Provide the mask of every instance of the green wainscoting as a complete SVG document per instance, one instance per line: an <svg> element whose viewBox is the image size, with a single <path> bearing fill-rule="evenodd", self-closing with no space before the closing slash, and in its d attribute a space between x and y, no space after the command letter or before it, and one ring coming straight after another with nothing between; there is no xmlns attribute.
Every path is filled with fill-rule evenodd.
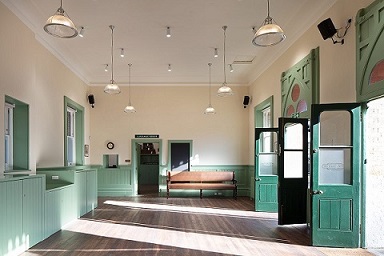
<svg viewBox="0 0 384 256"><path fill-rule="evenodd" d="M69 185L60 186L49 189L45 192L45 237L48 237L61 229L65 225L71 221L75 220L77 217L75 204L73 203L75 192L75 187L74 183Z"/></svg>
<svg viewBox="0 0 384 256"><path fill-rule="evenodd" d="M0 179L0 227L0 255L16 255L21 253L44 239L44 201L45 179L44 175L35 175L29 176L12 177Z"/></svg>
<svg viewBox="0 0 384 256"><path fill-rule="evenodd" d="M121 165L117 168L108 168L100 167L98 170L98 178L97 176L98 184L98 196L130 196L134 195L133 185L132 178L131 166Z"/></svg>
<svg viewBox="0 0 384 256"><path fill-rule="evenodd" d="M46 168L38 168L37 173L46 175L47 187L59 187L71 184L74 184L74 193L75 197L73 198L72 203L74 203L75 207L76 216L79 217L92 210L97 207L97 169L92 167L84 166L78 166L74 167L68 167Z"/></svg>
<svg viewBox="0 0 384 256"><path fill-rule="evenodd" d="M138 178L133 176L132 171L132 167L129 165L121 165L117 168L107 168L99 166L97 173L98 173L98 196L135 196L134 187L137 186ZM209 165L211 166L203 165L194 165L190 170L203 170L210 171L214 170L219 171L235 171L235 176L238 183L238 196L246 196L251 197L252 193L254 170L254 166L244 165ZM166 196L167 165L160 165L159 168L159 177L158 175L160 196ZM171 195L188 196L199 196L199 191L183 190L173 190ZM213 190L211 191L205 191L203 195L212 196L216 195L221 196L232 196L232 191L217 191Z"/></svg>

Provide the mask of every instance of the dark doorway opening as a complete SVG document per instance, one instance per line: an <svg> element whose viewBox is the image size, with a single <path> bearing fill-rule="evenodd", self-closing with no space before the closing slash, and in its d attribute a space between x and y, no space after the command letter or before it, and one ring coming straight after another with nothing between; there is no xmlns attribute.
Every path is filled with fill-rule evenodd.
<svg viewBox="0 0 384 256"><path fill-rule="evenodd" d="M149 143L137 143L138 159L138 194L144 195L147 194L158 194L159 186L159 143L154 143L149 142Z"/></svg>

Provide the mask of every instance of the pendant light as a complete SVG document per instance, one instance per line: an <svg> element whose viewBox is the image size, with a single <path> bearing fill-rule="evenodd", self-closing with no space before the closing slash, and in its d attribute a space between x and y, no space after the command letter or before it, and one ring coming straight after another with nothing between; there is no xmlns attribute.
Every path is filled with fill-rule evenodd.
<svg viewBox="0 0 384 256"><path fill-rule="evenodd" d="M62 6L62 0L61 0L60 5L55 14L48 18L48 19L44 27L44 30L49 34L56 37L63 38L72 38L77 36L78 35L78 31L74 24L64 10Z"/></svg>
<svg viewBox="0 0 384 256"><path fill-rule="evenodd" d="M224 36L223 56L224 81L222 85L219 89L217 95L223 97L233 95L233 93L232 89L228 86L227 87L226 74L226 32L227 26L223 26Z"/></svg>
<svg viewBox="0 0 384 256"><path fill-rule="evenodd" d="M130 64L132 63L128 64L129 68L129 82L128 93L129 101L128 106L125 107L124 112L129 113L135 113L136 111L132 104L131 103L131 95L130 91L131 87L131 68L132 64Z"/></svg>
<svg viewBox="0 0 384 256"><path fill-rule="evenodd" d="M266 18L263 23L263 25L259 28L255 34L253 39L252 42L255 46L272 46L277 44L285 40L286 36L280 26L278 26L270 16L270 5L269 0L267 0L268 6L267 11L268 9L268 13Z"/></svg>
<svg viewBox="0 0 384 256"><path fill-rule="evenodd" d="M209 104L207 108L205 109L204 114L216 114L216 112L214 108L212 107L211 102L211 69L212 63L208 63L209 69Z"/></svg>
<svg viewBox="0 0 384 256"><path fill-rule="evenodd" d="M114 36L113 38L114 32L114 26L112 25L110 25L111 33L111 77L110 84L106 85L105 89L104 87L104 92L110 94L119 94L121 91L118 85L116 83L115 85L114 76L114 58L113 54L114 40Z"/></svg>

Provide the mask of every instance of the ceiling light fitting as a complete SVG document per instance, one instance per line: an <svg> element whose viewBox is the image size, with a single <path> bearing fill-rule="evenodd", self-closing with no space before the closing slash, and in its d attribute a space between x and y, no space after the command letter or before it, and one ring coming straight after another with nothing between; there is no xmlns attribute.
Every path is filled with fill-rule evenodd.
<svg viewBox="0 0 384 256"><path fill-rule="evenodd" d="M62 7L62 0L61 0L60 5L55 14L48 18L48 19L44 27L44 30L49 34L56 37L63 38L72 38L77 36L78 35L78 31L76 27Z"/></svg>
<svg viewBox="0 0 384 256"><path fill-rule="evenodd" d="M114 59L113 55L114 39L113 34L114 36L114 26L112 25L110 25L111 33L111 72L111 77L110 84L106 85L105 89L104 87L104 92L110 94L119 94L121 91L118 85L116 83L115 85L114 76Z"/></svg>
<svg viewBox="0 0 384 256"><path fill-rule="evenodd" d="M110 65L106 64L105 65L104 71L107 72L108 72L108 68L109 66Z"/></svg>
<svg viewBox="0 0 384 256"><path fill-rule="evenodd" d="M168 72L171 72L172 71L171 64L168 64Z"/></svg>
<svg viewBox="0 0 384 256"><path fill-rule="evenodd" d="M124 112L129 113L135 113L136 111L136 110L132 104L131 103L131 91L130 93L131 85L131 68L132 64L130 64L132 63L128 64L129 68L129 80L128 95L129 101L128 106L125 107Z"/></svg>
<svg viewBox="0 0 384 256"><path fill-rule="evenodd" d="M121 48L120 51L120 56L123 58L125 56L124 49L125 48Z"/></svg>
<svg viewBox="0 0 384 256"><path fill-rule="evenodd" d="M218 56L218 48L214 48L214 57L217 58Z"/></svg>
<svg viewBox="0 0 384 256"><path fill-rule="evenodd" d="M224 81L222 85L219 89L217 93L218 96L224 97L228 96L233 95L233 93L232 89L228 86L227 87L226 74L226 32L227 26L223 26L224 35L223 54L223 65L224 77Z"/></svg>
<svg viewBox="0 0 384 256"><path fill-rule="evenodd" d="M211 102L211 69L212 63L208 63L209 69L209 104L207 108L205 109L204 114L216 114L216 112L214 108L212 107Z"/></svg>
<svg viewBox="0 0 384 256"><path fill-rule="evenodd" d="M272 46L277 44L285 40L286 36L280 26L277 25L274 21L272 17L270 17L270 5L269 0L267 0L268 6L267 11L268 9L268 13L266 18L263 23L263 24L256 32L252 41L252 43L256 46Z"/></svg>
<svg viewBox="0 0 384 256"><path fill-rule="evenodd" d="M234 72L234 70L232 64L229 64L229 68L230 72Z"/></svg>
<svg viewBox="0 0 384 256"><path fill-rule="evenodd" d="M85 33L85 29L82 25L80 28L79 34L78 32L79 37L83 38Z"/></svg>
<svg viewBox="0 0 384 256"><path fill-rule="evenodd" d="M169 38L171 37L171 34L170 27L167 27L166 30L166 37Z"/></svg>

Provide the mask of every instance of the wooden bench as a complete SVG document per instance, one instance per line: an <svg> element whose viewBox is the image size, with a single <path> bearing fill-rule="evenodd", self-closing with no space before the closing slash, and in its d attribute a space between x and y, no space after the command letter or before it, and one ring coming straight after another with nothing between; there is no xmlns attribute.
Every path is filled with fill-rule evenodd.
<svg viewBox="0 0 384 256"><path fill-rule="evenodd" d="M200 198L202 198L202 190L233 190L233 196L236 200L237 196L237 182L235 179L235 172L217 171L169 171L167 178L167 198L169 198L169 194L170 189L183 189L200 190Z"/></svg>

